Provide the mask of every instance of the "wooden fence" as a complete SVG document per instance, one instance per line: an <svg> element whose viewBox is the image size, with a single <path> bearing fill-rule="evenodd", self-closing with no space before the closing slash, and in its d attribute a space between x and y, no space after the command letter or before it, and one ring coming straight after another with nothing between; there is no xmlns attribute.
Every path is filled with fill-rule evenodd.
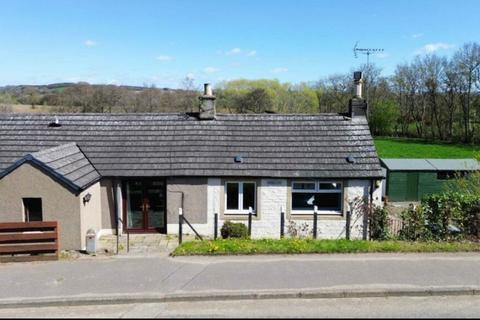
<svg viewBox="0 0 480 320"><path fill-rule="evenodd" d="M392 236L398 236L403 226L403 220L399 218L393 217L389 217L389 221L388 225L389 231Z"/></svg>
<svg viewBox="0 0 480 320"><path fill-rule="evenodd" d="M54 260L58 260L59 256L59 235L58 224L55 220L54 222L28 222L0 223L0 262L14 262Z"/></svg>

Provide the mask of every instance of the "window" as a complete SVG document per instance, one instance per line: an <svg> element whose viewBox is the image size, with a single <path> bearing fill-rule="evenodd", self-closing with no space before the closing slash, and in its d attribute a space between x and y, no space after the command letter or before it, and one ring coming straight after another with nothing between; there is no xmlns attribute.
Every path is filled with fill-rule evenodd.
<svg viewBox="0 0 480 320"><path fill-rule="evenodd" d="M23 204L25 216L25 222L41 221L43 220L42 207L42 202L41 198L23 198Z"/></svg>
<svg viewBox="0 0 480 320"><path fill-rule="evenodd" d="M225 189L225 213L238 214L247 214L250 206L255 213L256 195L256 184L253 182L226 182Z"/></svg>
<svg viewBox="0 0 480 320"><path fill-rule="evenodd" d="M455 179L459 178L464 177L467 175L467 172L463 171L440 171L438 172L437 173L437 179L440 180L448 180Z"/></svg>
<svg viewBox="0 0 480 320"><path fill-rule="evenodd" d="M330 182L319 181L315 182L292 182L292 214L312 214L315 206L317 206L319 214L341 214L342 210L342 184L339 182Z"/></svg>

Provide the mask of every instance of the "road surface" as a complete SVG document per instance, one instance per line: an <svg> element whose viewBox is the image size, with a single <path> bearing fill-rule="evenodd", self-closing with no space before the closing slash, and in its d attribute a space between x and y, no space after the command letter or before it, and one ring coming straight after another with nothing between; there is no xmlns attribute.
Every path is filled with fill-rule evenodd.
<svg viewBox="0 0 480 320"><path fill-rule="evenodd" d="M0 318L38 317L43 318L57 318L61 317L74 318L82 317L89 318L93 317L124 318L156 318L173 317L184 318L199 317L203 318L254 317L315 317L328 318L349 317L362 318L366 317L407 318L467 318L480 316L480 296L450 296L448 297L409 297L317 299L286 299L264 300L247 300L212 302L182 302L158 303L84 306L0 309Z"/></svg>

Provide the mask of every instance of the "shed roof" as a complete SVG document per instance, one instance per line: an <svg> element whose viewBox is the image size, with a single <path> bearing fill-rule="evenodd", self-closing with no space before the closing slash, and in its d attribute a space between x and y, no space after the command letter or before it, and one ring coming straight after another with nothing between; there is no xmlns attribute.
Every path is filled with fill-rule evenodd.
<svg viewBox="0 0 480 320"><path fill-rule="evenodd" d="M55 119L53 114L0 114L0 172L26 154L68 143L75 142L102 177L153 176L221 176L347 178L382 178L381 168L366 119L362 118L351 119L339 114L291 115L261 114L247 115L217 114L216 120L199 120L194 114L61 114L57 115L61 127L52 127L48 125ZM236 156L242 156L243 160L240 164L234 161ZM354 164L347 161L349 156L356 158Z"/></svg>
<svg viewBox="0 0 480 320"><path fill-rule="evenodd" d="M382 158L381 161L383 166L393 171L459 171L480 170L480 166L477 160L473 159L388 159Z"/></svg>
<svg viewBox="0 0 480 320"><path fill-rule="evenodd" d="M448 171L452 171L473 170L480 170L480 166L479 162L475 159L427 159L437 170Z"/></svg>

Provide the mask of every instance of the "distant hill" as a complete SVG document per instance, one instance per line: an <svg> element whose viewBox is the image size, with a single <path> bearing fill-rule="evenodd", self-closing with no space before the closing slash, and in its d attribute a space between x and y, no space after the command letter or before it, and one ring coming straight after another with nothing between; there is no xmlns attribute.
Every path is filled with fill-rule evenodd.
<svg viewBox="0 0 480 320"><path fill-rule="evenodd" d="M56 83L45 85L9 85L0 87L0 112L25 112L25 106L30 106L30 111L35 112L40 109L45 111L66 112L167 112L190 111L196 106L198 91L191 90L120 85L89 84L85 82L73 83Z"/></svg>
<svg viewBox="0 0 480 320"><path fill-rule="evenodd" d="M47 93L53 91L60 90L77 86L85 86L85 85L93 87L110 87L114 86L118 88L133 91L143 91L148 89L152 89L152 87L142 86L118 85L94 84L90 84L86 82L80 82L76 83L70 82L65 82L63 83L55 83L44 85L32 85L28 84L16 85L12 85L0 86L0 93L19 92L24 91L28 89L37 91L40 93ZM181 89L175 89L169 88L163 87L165 88L154 88L163 91L186 91Z"/></svg>

